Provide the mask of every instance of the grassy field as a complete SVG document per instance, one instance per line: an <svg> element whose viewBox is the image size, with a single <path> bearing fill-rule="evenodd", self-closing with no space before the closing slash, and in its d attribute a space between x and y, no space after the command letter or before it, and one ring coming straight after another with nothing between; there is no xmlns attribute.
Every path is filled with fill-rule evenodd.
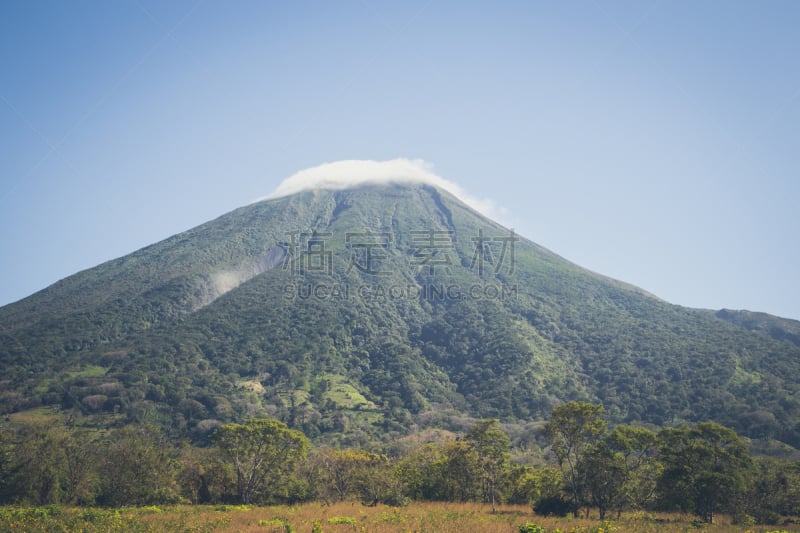
<svg viewBox="0 0 800 533"><path fill-rule="evenodd" d="M341 503L330 505L314 503L295 506L251 507L247 506L175 506L108 509L47 507L0 507L0 531L41 532L274 532L357 532L382 532L503 533L520 531L520 526L527 524L531 533L623 533L650 532L657 533L703 531L711 533L744 532L758 533L800 531L800 525L768 526L752 526L732 525L724 516L714 525L698 524L691 516L638 513L623 514L621 518L600 523L595 513L587 519L557 518L544 518L533 515L528 506L501 506L496 514L492 514L489 507L475 504L417 503L401 508L381 506L366 507L356 503Z"/></svg>

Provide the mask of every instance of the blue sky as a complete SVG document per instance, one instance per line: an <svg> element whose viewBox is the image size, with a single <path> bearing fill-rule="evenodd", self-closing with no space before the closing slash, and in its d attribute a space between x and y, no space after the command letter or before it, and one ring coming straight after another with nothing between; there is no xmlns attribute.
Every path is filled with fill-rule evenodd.
<svg viewBox="0 0 800 533"><path fill-rule="evenodd" d="M0 305L17 300L75 272L131 252L270 193L285 178L302 169L337 160L411 158L428 160L437 174L507 210L502 220L521 234L590 269L635 284L671 302L692 307L750 309L800 319L800 213L800 4L793 1L470 2L357 0L352 2L76 1L9 0L0 6Z"/></svg>

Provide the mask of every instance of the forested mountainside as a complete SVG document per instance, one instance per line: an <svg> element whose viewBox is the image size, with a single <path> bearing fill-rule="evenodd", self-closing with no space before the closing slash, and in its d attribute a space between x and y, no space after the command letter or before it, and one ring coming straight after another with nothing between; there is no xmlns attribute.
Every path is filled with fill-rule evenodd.
<svg viewBox="0 0 800 533"><path fill-rule="evenodd" d="M434 427L460 427L466 419L492 417L520 425L544 419L556 405L572 400L602 403L611 422L662 426L713 419L752 439L772 439L800 447L798 384L800 361L796 322L758 314L691 309L667 303L638 288L585 270L473 211L448 193L428 185L370 185L342 191L309 191L246 206L186 232L65 279L21 301L0 308L0 359L5 373L0 384L0 407L6 414L52 405L100 426L155 422L174 434L202 440L219 424L259 416L275 417L321 441L365 443Z"/></svg>

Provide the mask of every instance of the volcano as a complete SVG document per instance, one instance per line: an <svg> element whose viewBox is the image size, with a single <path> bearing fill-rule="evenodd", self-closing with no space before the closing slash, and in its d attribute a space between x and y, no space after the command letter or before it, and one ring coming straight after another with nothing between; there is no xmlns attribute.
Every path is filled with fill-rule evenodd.
<svg viewBox="0 0 800 533"><path fill-rule="evenodd" d="M793 335L769 334L798 330L796 322L775 317L760 321L734 319L742 315L672 305L637 287L597 274L574 264L483 215L448 182L432 180L421 174L405 180L389 172L373 180L357 176L347 183L298 178L269 197L143 249L73 275L18 302L0 308L0 359L5 373L0 384L0 408L5 414L45 407L70 410L101 425L154 422L178 434L200 439L219 423L256 416L280 418L313 438L355 442L383 440L433 427L457 428L480 416L523 426L542 421L561 401L582 400L602 403L611 422L658 426L705 420L721 422L754 439L772 439L800 446L799 347Z"/></svg>

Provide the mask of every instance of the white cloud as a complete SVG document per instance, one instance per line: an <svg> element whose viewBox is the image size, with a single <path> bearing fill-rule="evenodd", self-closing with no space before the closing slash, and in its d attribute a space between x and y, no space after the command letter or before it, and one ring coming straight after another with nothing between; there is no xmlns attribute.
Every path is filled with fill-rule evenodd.
<svg viewBox="0 0 800 533"><path fill-rule="evenodd" d="M385 161L365 160L345 160L327 163L300 171L286 179L269 195L256 201L283 197L303 191L316 189L339 190L369 184L424 183L446 190L474 209L490 217L496 215L498 211L491 200L474 198L463 191L460 186L439 176L432 171L432 165L422 160L399 158Z"/></svg>

